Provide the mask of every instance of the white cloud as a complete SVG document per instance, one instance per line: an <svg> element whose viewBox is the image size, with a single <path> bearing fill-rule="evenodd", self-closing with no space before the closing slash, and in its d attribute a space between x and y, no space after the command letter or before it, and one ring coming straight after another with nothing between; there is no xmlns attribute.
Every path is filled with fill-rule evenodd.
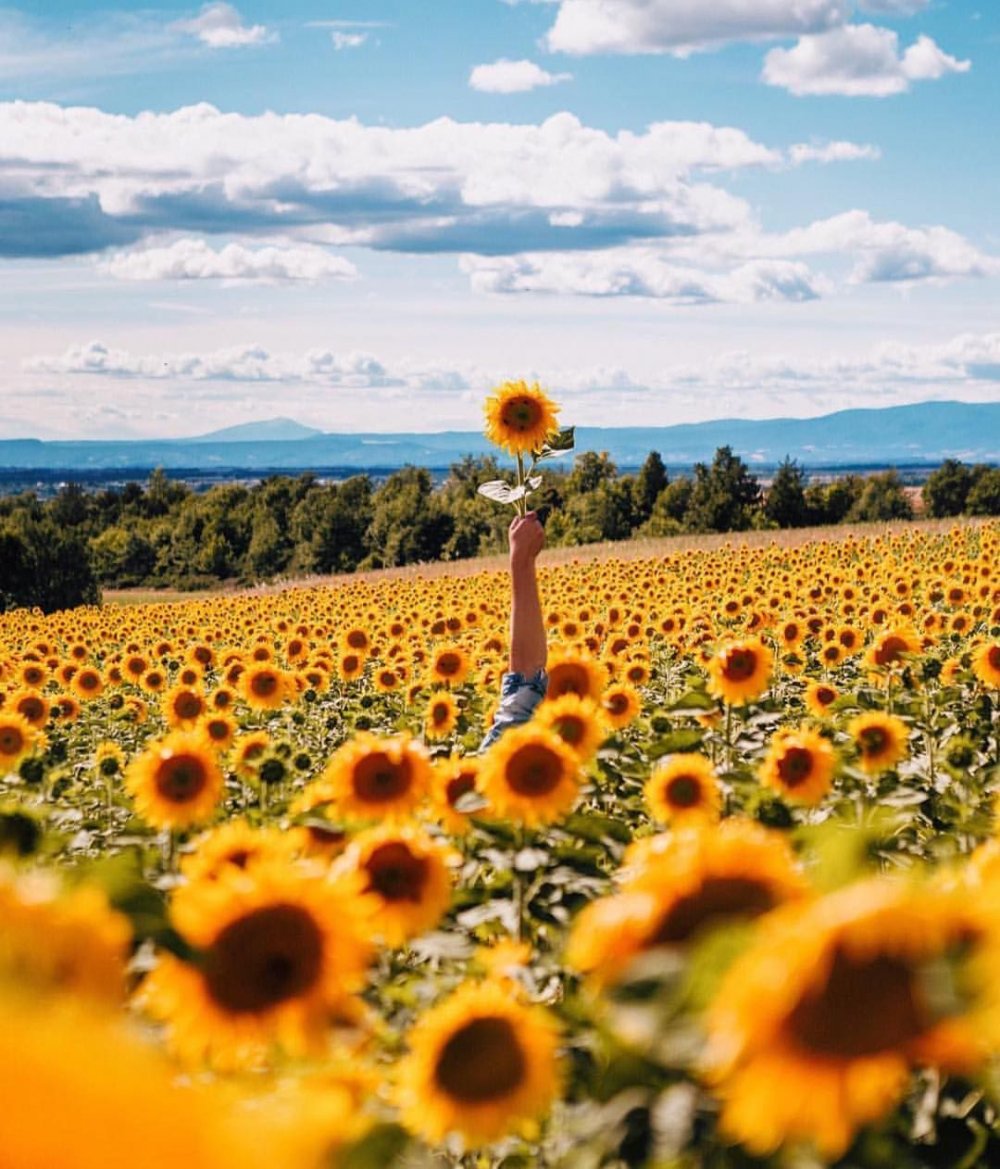
<svg viewBox="0 0 1000 1169"><path fill-rule="evenodd" d="M848 141L840 140L826 143L793 144L789 149L788 154L790 163L795 166L810 162L824 163L865 160L878 160L881 156L881 150L876 146L869 144L859 144Z"/></svg>
<svg viewBox="0 0 1000 1169"><path fill-rule="evenodd" d="M850 0L712 0L711 4L705 0L561 0L556 19L545 40L549 50L581 55L597 53L668 53L683 54L737 40L759 40L820 32L844 22L850 13Z"/></svg>
<svg viewBox="0 0 1000 1169"><path fill-rule="evenodd" d="M546 293L604 297L633 296L665 300L682 305L713 303L752 303L771 300L800 301L818 298L824 285L803 263L777 260L755 260L721 273L680 266L656 249L633 248L581 254L552 253L493 258L466 255L461 262L476 291L494 293Z"/></svg>
<svg viewBox="0 0 1000 1169"><path fill-rule="evenodd" d="M356 267L345 259L316 246L283 247L267 246L255 249L231 242L217 251L199 238L183 238L165 246L152 246L113 253L100 267L116 279L138 281L177 280L219 280L237 282L277 283L295 281L314 282L329 278L352 279L358 276Z"/></svg>
<svg viewBox="0 0 1000 1169"><path fill-rule="evenodd" d="M797 96L816 95L868 96L883 97L905 92L913 81L935 80L949 73L964 73L971 67L970 61L960 61L941 50L931 38L922 35L900 55L898 34L892 30L868 24L842 26L820 35L803 36L791 49L773 48L765 57L762 79L770 85L786 89Z"/></svg>
<svg viewBox="0 0 1000 1169"><path fill-rule="evenodd" d="M484 92L505 94L525 92L541 87L547 87L573 79L570 73L551 74L530 60L516 60L500 59L493 63L477 65L471 71L468 84L471 88Z"/></svg>
<svg viewBox="0 0 1000 1169"><path fill-rule="evenodd" d="M335 29L331 33L331 41L335 50L339 51L361 47L367 41L369 33L365 32L348 32Z"/></svg>
<svg viewBox="0 0 1000 1169"><path fill-rule="evenodd" d="M245 26L239 13L232 5L223 2L205 4L198 16L189 20L176 22L173 26L176 30L196 37L205 45L212 48L229 48L259 45L275 39L275 35L262 25Z"/></svg>

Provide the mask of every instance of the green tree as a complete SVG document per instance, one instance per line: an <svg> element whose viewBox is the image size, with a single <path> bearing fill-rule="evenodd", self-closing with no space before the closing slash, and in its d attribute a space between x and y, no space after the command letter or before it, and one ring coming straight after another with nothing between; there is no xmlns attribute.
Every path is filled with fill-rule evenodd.
<svg viewBox="0 0 1000 1169"><path fill-rule="evenodd" d="M852 507L847 518L852 521L871 522L913 518L913 510L897 471L889 471L867 477L860 495Z"/></svg>
<svg viewBox="0 0 1000 1169"><path fill-rule="evenodd" d="M730 446L717 448L712 464L697 463L690 497L684 518L685 525L692 531L713 531L718 532L747 530L753 526L754 518L760 507L761 491L759 483L742 459L733 453Z"/></svg>
<svg viewBox="0 0 1000 1169"><path fill-rule="evenodd" d="M1000 516L1000 468L983 466L974 468L974 480L967 499L967 510L969 514L980 516Z"/></svg>
<svg viewBox="0 0 1000 1169"><path fill-rule="evenodd" d="M961 515L965 510L967 499L973 483L973 474L970 468L958 460L948 458L930 475L922 487L922 496L926 513L930 517L945 517Z"/></svg>
<svg viewBox="0 0 1000 1169"><path fill-rule="evenodd" d="M765 498L764 509L767 518L782 528L795 528L809 525L810 519L805 494L805 472L795 461L786 456L785 460L779 465Z"/></svg>
<svg viewBox="0 0 1000 1169"><path fill-rule="evenodd" d="M393 566L438 560L453 529L452 521L433 494L431 474L426 468L407 466L389 476L376 493L373 505L373 515L364 539L369 553L363 563L366 567Z"/></svg>
<svg viewBox="0 0 1000 1169"><path fill-rule="evenodd" d="M4 521L0 531L0 603L4 608L36 606L47 612L100 602L100 594L92 567L87 542L74 531L60 528L49 519L36 520L26 511Z"/></svg>
<svg viewBox="0 0 1000 1169"><path fill-rule="evenodd" d="M656 501L669 482L667 471L659 452L651 451L647 457L634 480L633 491L635 518L638 525L650 519Z"/></svg>
<svg viewBox="0 0 1000 1169"><path fill-rule="evenodd" d="M89 540L89 549L95 575L99 582L120 587L130 587L144 583L156 567L156 553L148 539L135 531L117 525L109 527Z"/></svg>

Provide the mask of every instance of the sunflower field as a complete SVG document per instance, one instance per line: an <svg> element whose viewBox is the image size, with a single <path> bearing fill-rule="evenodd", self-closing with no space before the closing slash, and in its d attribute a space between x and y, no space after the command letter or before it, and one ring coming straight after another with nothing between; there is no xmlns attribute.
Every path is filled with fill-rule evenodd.
<svg viewBox="0 0 1000 1169"><path fill-rule="evenodd" d="M985 522L940 533L903 528L878 535L542 566L539 579L549 642L549 691L532 719L480 754L508 657L509 579L504 572L348 583L153 605L0 615L0 1163L6 1169L418 1169L854 1167L970 1167L1000 1165L1000 854L995 803L1000 760L1000 524Z"/></svg>

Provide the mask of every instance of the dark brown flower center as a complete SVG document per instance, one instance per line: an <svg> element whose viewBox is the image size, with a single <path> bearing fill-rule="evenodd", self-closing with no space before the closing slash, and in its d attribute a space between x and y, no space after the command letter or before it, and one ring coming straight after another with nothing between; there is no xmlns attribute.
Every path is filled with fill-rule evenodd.
<svg viewBox="0 0 1000 1169"><path fill-rule="evenodd" d="M318 980L322 969L323 939L314 919L306 910L292 904L279 904L255 910L236 920L221 931L205 954L203 972L209 994L220 1007L233 1013L254 1013L264 1011L310 990Z"/></svg>
<svg viewBox="0 0 1000 1169"><path fill-rule="evenodd" d="M274 695L278 688L279 680L274 672L266 671L256 673L251 680L250 688L255 697L268 698Z"/></svg>
<svg viewBox="0 0 1000 1169"><path fill-rule="evenodd" d="M743 877L707 877L696 890L674 902L661 919L650 940L650 945L678 944L688 941L700 930L708 926L718 926L731 918L754 918L772 909L776 902L771 890L759 882Z"/></svg>
<svg viewBox="0 0 1000 1169"><path fill-rule="evenodd" d="M836 697L836 693L832 688L821 686L815 692L815 697L818 703L823 706L827 706L834 701Z"/></svg>
<svg viewBox="0 0 1000 1169"><path fill-rule="evenodd" d="M571 693L583 697L589 696L590 689L588 676L586 670L579 666L572 663L563 663L554 667L550 674L548 692L551 697L560 697L565 694Z"/></svg>
<svg viewBox="0 0 1000 1169"><path fill-rule="evenodd" d="M460 774L452 779L446 784L445 793L449 806L454 807L463 796L475 790L476 781L474 774Z"/></svg>
<svg viewBox="0 0 1000 1169"><path fill-rule="evenodd" d="M18 754L22 751L25 745L25 739L22 731L16 727L5 727L0 729L0 754L10 756Z"/></svg>
<svg viewBox="0 0 1000 1169"><path fill-rule="evenodd" d="M353 649L359 650L365 648L368 642L367 635L364 631L355 629L349 632L346 639L347 644Z"/></svg>
<svg viewBox="0 0 1000 1169"><path fill-rule="evenodd" d="M819 1055L843 1058L859 1058L896 1048L919 1037L929 1026L917 998L912 970L897 957L881 956L858 962L837 949L824 984L803 996L788 1019L787 1028L798 1043Z"/></svg>
<svg viewBox="0 0 1000 1169"><path fill-rule="evenodd" d="M688 775L678 775L671 779L665 791L665 796L668 803L677 808L687 808L695 806L699 803L701 794L701 786L697 779Z"/></svg>
<svg viewBox="0 0 1000 1169"><path fill-rule="evenodd" d="M390 901L408 901L419 904L429 871L428 861L413 854L404 842L386 842L374 850L364 866L369 878L369 889Z"/></svg>
<svg viewBox="0 0 1000 1169"><path fill-rule="evenodd" d="M521 431L530 429L537 425L541 418L541 410L538 402L529 397L516 397L510 399L505 403L501 417L505 426Z"/></svg>
<svg viewBox="0 0 1000 1169"><path fill-rule="evenodd" d="M359 799L365 802L375 803L391 801L403 795L409 790L411 782L411 769L409 761L405 757L396 764L385 752L375 751L362 758L355 767L353 782L354 792Z"/></svg>
<svg viewBox="0 0 1000 1169"><path fill-rule="evenodd" d="M875 652L875 661L880 665L889 665L900 661L909 648L906 641L900 637L893 634L884 639Z"/></svg>
<svg viewBox="0 0 1000 1169"><path fill-rule="evenodd" d="M562 776L563 765L561 760L550 748L540 744L529 743L517 749L508 762L506 772L507 783L512 790L519 795L531 798L545 796L554 790L558 785Z"/></svg>
<svg viewBox="0 0 1000 1169"><path fill-rule="evenodd" d="M35 696L26 696L19 701L17 705L17 709L20 714L30 722L34 722L39 721L44 718L46 711L45 705L41 699Z"/></svg>
<svg viewBox="0 0 1000 1169"><path fill-rule="evenodd" d="M481 1104L508 1095L523 1083L527 1069L527 1060L512 1024L503 1017L485 1017L471 1021L454 1033L444 1045L435 1068L435 1081L442 1090L461 1102L472 1105Z"/></svg>
<svg viewBox="0 0 1000 1169"><path fill-rule="evenodd" d="M173 803L181 804L194 800L201 792L207 783L207 773L203 761L195 755L180 753L162 761L157 769L155 781L156 790L160 797Z"/></svg>
<svg viewBox="0 0 1000 1169"><path fill-rule="evenodd" d="M785 749L777 763L778 773L783 783L789 787L797 786L806 780L813 770L813 754L808 748L793 746Z"/></svg>
<svg viewBox="0 0 1000 1169"><path fill-rule="evenodd" d="M451 652L445 652L438 657L437 662L437 669L440 674L450 677L458 673L461 668L461 659L458 654Z"/></svg>
<svg viewBox="0 0 1000 1169"><path fill-rule="evenodd" d="M987 662L991 669L1000 671L1000 645L992 645L987 654Z"/></svg>
<svg viewBox="0 0 1000 1169"><path fill-rule="evenodd" d="M736 648L731 650L726 653L723 666L723 674L729 681L736 682L745 681L753 677L757 663L757 656L752 650Z"/></svg>
<svg viewBox="0 0 1000 1169"><path fill-rule="evenodd" d="M198 695L192 692L184 692L176 696L174 703L174 711L178 718L188 720L197 718L201 714L203 707L203 701Z"/></svg>
<svg viewBox="0 0 1000 1169"><path fill-rule="evenodd" d="M889 736L883 727L871 726L860 731L859 740L862 752L865 756L877 757L885 751L889 744Z"/></svg>

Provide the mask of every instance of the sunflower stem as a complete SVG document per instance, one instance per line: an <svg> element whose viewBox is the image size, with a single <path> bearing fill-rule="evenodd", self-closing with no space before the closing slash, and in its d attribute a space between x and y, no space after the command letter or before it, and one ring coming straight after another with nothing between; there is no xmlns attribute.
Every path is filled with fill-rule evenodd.
<svg viewBox="0 0 1000 1169"><path fill-rule="evenodd" d="M517 867L518 856L524 847L524 829L519 827L515 834L512 861L512 868L514 884L513 890L516 913L516 939L518 943L523 942L525 929L525 877Z"/></svg>
<svg viewBox="0 0 1000 1169"><path fill-rule="evenodd" d="M517 460L517 487L520 488L525 484L525 472L523 454L519 451L516 456ZM526 498L522 495L514 502L519 516L524 516L526 513Z"/></svg>

